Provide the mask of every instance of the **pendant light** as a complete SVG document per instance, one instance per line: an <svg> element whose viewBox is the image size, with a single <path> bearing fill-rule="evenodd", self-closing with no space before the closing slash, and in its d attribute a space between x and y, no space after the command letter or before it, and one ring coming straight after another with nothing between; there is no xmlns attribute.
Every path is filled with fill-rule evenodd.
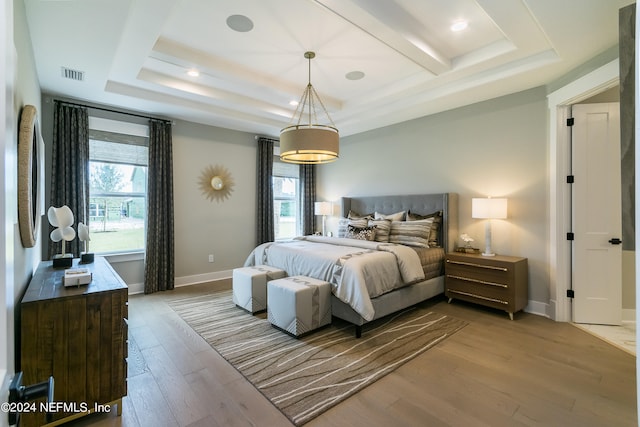
<svg viewBox="0 0 640 427"><path fill-rule="evenodd" d="M282 129L280 135L280 159L285 162L304 164L320 164L335 161L339 155L339 133L320 98L311 83L311 61L315 56L315 52L307 51L303 56L309 60L309 80L290 123L294 123ZM320 124L318 120L319 106L328 119L328 124Z"/></svg>

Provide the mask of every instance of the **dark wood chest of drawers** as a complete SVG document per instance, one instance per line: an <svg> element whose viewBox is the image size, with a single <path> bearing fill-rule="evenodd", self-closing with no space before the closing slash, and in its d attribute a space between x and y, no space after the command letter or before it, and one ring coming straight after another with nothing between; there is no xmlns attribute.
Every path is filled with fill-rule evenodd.
<svg viewBox="0 0 640 427"><path fill-rule="evenodd" d="M513 313L523 309L528 304L528 264L525 258L496 255L491 257L473 254L451 253L446 255L445 264L445 294L449 299L449 303L453 299L459 299L506 311L513 320Z"/></svg>
<svg viewBox="0 0 640 427"><path fill-rule="evenodd" d="M127 286L104 258L96 257L94 263L78 265L78 259L74 260L74 267L88 268L92 273L91 284L64 288L63 282L64 269L54 269L50 261L41 263L29 284L20 306L21 335L20 356L20 368L23 372L23 384L32 384L44 381L50 376L54 377L54 401L68 403L68 407L92 410L117 405L117 411L121 413L121 399L126 393L126 377L128 297ZM21 414L21 426L39 426L44 424L45 414L36 412ZM86 414L79 411L67 412L63 410L53 415L54 423L63 419L74 418Z"/></svg>

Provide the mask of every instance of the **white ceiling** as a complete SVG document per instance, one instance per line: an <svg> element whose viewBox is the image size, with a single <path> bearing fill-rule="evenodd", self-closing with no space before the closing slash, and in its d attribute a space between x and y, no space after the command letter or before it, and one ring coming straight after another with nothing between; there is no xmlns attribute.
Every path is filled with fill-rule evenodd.
<svg viewBox="0 0 640 427"><path fill-rule="evenodd" d="M303 52L315 50L317 57L311 61L311 80L340 132L344 136L547 84L618 43L618 9L634 1L625 0L24 0L39 80L43 92L150 114L277 137L280 129L288 125L295 109L288 102L299 99L308 81L308 64ZM230 15L244 15L253 22L253 30L246 32L233 31L226 23ZM62 67L84 72L84 81L62 78ZM468 20L468 29L455 33L449 29L453 22ZM348 80L345 75L356 70L365 74L361 80ZM192 68L200 71L200 77L190 77L186 72Z"/></svg>

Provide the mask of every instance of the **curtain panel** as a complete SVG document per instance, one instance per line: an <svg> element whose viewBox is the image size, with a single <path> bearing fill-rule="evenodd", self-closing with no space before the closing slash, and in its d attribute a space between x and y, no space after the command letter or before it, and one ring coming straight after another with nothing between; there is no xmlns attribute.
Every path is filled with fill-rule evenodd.
<svg viewBox="0 0 640 427"><path fill-rule="evenodd" d="M300 182L302 206L302 227L303 235L310 235L315 232L316 224L316 217L314 211L314 202L316 199L316 185L315 181L316 169L314 164L302 164L300 167Z"/></svg>
<svg viewBox="0 0 640 427"><path fill-rule="evenodd" d="M88 226L89 218L88 214L89 184L89 149L88 108L79 106L69 105L59 101L54 101L54 120L53 127L52 160L50 202L51 206L60 207L66 204L74 214L74 225L82 222ZM72 253L74 257L79 257L82 250L81 242L77 238L69 242L54 243L49 238L48 255L50 260L54 255L61 252L61 244L67 244L66 252ZM54 228L49 226L49 234Z"/></svg>
<svg viewBox="0 0 640 427"><path fill-rule="evenodd" d="M257 216L256 221L257 227L256 244L258 245L267 242L272 242L275 238L274 213L274 198L272 181L273 171L273 167L274 139L262 138L258 138L257 153Z"/></svg>
<svg viewBox="0 0 640 427"><path fill-rule="evenodd" d="M147 201L147 221L144 278L144 294L173 289L175 280L174 251L174 213L172 159L172 140L171 123L152 119L149 123L149 155Z"/></svg>

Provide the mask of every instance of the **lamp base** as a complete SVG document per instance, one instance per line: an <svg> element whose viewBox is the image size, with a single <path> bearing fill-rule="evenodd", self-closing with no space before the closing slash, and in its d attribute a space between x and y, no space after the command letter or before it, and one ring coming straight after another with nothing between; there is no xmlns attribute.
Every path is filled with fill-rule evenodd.
<svg viewBox="0 0 640 427"><path fill-rule="evenodd" d="M73 255L71 254L57 254L55 255L54 255L52 260L53 264L52 263L53 268L68 268L72 267L73 261Z"/></svg>
<svg viewBox="0 0 640 427"><path fill-rule="evenodd" d="M81 256L80 263L82 264L86 264L93 263L94 261L94 253L82 253Z"/></svg>
<svg viewBox="0 0 640 427"><path fill-rule="evenodd" d="M484 252L483 251L482 256L493 257L491 256L496 256L496 254L494 253L488 253Z"/></svg>

